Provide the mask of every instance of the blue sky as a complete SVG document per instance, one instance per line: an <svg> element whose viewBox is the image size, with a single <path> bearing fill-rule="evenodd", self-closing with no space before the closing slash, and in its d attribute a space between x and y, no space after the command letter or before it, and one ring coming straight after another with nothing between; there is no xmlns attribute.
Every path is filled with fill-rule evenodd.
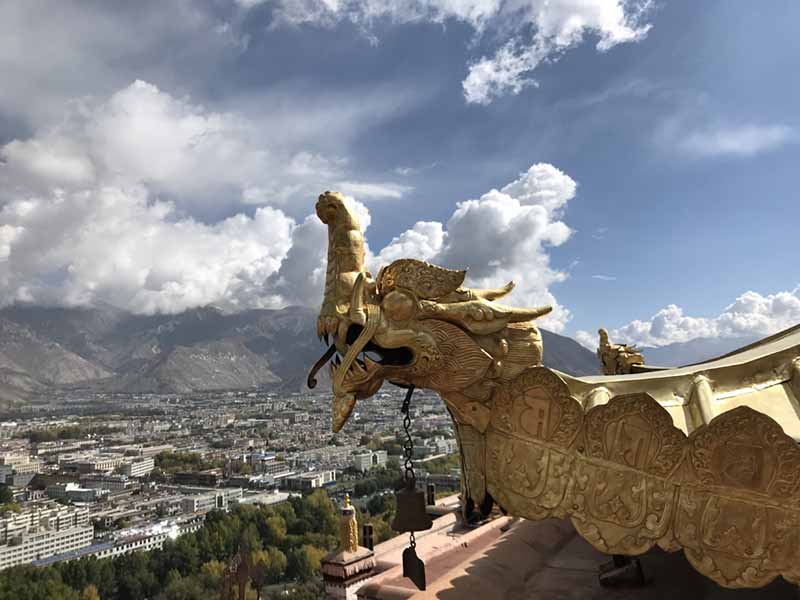
<svg viewBox="0 0 800 600"><path fill-rule="evenodd" d="M475 284L494 284L509 276L519 282L516 303L557 303L556 315L545 325L590 343L599 324L610 328L614 337L645 344L769 333L800 320L800 272L796 252L800 204L796 184L800 151L800 39L796 34L800 5L789 2L670 2L471 0L448 1L217 0L206 2L82 3L14 3L0 7L0 132L0 305L20 301L80 305L105 300L139 312L174 311L211 302L231 309L319 302L324 236L319 222L307 217L320 190L338 187L353 197L365 219L373 266L405 254L470 269Z"/></svg>

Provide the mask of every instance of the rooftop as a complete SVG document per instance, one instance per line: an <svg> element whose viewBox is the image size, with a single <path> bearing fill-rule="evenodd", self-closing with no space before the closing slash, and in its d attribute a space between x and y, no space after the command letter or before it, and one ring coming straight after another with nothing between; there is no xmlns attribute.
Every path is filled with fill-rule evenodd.
<svg viewBox="0 0 800 600"><path fill-rule="evenodd" d="M578 535L568 522L554 519L537 522L502 516L474 529L467 529L457 523L453 514L436 519L433 529L417 537L417 552L426 565L427 591L419 591L402 574L401 554L408 542L405 534L376 546L375 555L380 573L358 591L359 600L465 600L501 598L505 600L664 600L677 598L688 600L797 600L797 588L779 578L762 589L736 590L725 589L696 572L688 563L682 552L670 553L656 549L640 557L647 583L643 588L617 589L602 587L598 580L598 566L610 560Z"/></svg>

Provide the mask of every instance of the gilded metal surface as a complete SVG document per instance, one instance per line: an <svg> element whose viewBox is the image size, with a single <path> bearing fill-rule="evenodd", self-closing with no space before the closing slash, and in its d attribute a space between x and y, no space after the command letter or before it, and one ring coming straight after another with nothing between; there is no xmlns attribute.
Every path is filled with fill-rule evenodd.
<svg viewBox="0 0 800 600"><path fill-rule="evenodd" d="M532 321L550 308L523 309L504 306L493 301L511 291L513 284L487 291L463 288L464 273L405 258L383 268L375 282L363 266L363 241L343 198L328 192L321 197L317 212L329 226L329 262L327 279L319 332L332 335L343 360L334 370L334 429L342 427L356 402L373 395L385 380L437 391L452 414L461 452L463 497L479 507L494 501L511 514L529 519L568 518L579 533L603 553L638 555L657 545L670 551L683 549L692 566L725 587L759 587L779 576L800 584L800 447L800 326L712 361L680 368L648 371L637 349L610 342L602 330L599 353L606 376L576 378L542 367L542 337Z"/></svg>
<svg viewBox="0 0 800 600"><path fill-rule="evenodd" d="M460 271L447 269L426 263L415 259L401 259L395 261L388 267L380 271L378 277L378 286L384 295L398 288L412 291L419 299L434 299L443 297L456 291L465 279L466 271Z"/></svg>
<svg viewBox="0 0 800 600"><path fill-rule="evenodd" d="M599 345L597 350L597 354L602 366L604 375L611 375L630 374L634 365L640 365L644 364L644 356L636 347L623 344L614 344L610 342L607 331L602 328L598 330L599 338Z"/></svg>
<svg viewBox="0 0 800 600"><path fill-rule="evenodd" d="M358 539L358 528L355 510L350 501L349 494L345 494L339 525L339 542L336 551L341 552L355 553L359 550Z"/></svg>

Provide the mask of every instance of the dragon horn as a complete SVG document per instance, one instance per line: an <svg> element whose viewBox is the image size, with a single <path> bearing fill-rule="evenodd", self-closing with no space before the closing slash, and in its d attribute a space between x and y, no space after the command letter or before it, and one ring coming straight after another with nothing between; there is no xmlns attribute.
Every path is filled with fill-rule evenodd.
<svg viewBox="0 0 800 600"><path fill-rule="evenodd" d="M510 317L508 322L525 322L539 318L551 312L553 307L549 305L531 308L519 308L503 307L510 312L505 314Z"/></svg>
<svg viewBox="0 0 800 600"><path fill-rule="evenodd" d="M515 286L515 282L511 281L504 286L499 288L479 289L471 289L470 291L478 298L489 300L495 300L504 296L511 292Z"/></svg>

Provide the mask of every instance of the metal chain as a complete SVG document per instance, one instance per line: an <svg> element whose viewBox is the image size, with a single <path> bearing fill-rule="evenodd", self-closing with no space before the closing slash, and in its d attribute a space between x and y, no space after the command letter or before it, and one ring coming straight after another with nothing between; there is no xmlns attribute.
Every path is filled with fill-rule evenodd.
<svg viewBox="0 0 800 600"><path fill-rule="evenodd" d="M408 389L400 411L404 414L403 422L403 426L406 436L406 440L404 444L404 479L408 488L413 489L416 483L416 479L412 461L413 453L413 443L410 432L411 421L410 412L410 402L415 388L412 384Z"/></svg>
<svg viewBox="0 0 800 600"><path fill-rule="evenodd" d="M404 414L403 422L403 426L406 436L406 440L404 444L404 455L405 459L404 466L404 478L407 488L412 490L416 488L416 478L413 466L413 443L410 431L411 422L410 411L410 402L415 388L412 384L408 389L400 411ZM416 548L415 532L411 530L409 544L412 549Z"/></svg>

